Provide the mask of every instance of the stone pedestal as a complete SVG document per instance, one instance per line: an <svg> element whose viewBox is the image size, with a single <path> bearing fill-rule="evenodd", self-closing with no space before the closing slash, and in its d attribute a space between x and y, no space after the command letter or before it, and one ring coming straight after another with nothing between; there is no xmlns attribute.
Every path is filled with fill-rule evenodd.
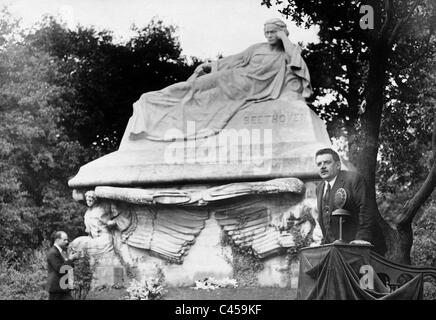
<svg viewBox="0 0 436 320"><path fill-rule="evenodd" d="M191 248L182 265L168 265L164 266L165 277L167 283L174 286L189 285L193 285L196 280L201 280L208 277L213 277L217 279L229 278L233 278L233 269L231 263L232 258L230 247L221 245L221 229L213 216L206 221L206 225L196 240L195 245Z"/></svg>
<svg viewBox="0 0 436 320"><path fill-rule="evenodd" d="M125 268L121 264L118 257L112 252L97 260L91 261L91 262L95 267L94 275L91 287L108 286L121 285L125 284L127 280L127 276Z"/></svg>
<svg viewBox="0 0 436 320"><path fill-rule="evenodd" d="M298 266L285 256L286 249L292 247L292 234L283 226L293 214L293 221L298 220L304 206L316 207L315 193L318 171L314 162L314 154L319 148L332 147L325 124L308 106L304 100L283 96L278 99L255 103L237 113L218 134L197 140L157 141L131 137L132 120L128 125L118 150L82 166L76 176L69 180L69 186L78 190L74 197L79 200L78 194L101 187L140 188L147 195L135 202L120 198L100 197L112 201L125 201L139 205L149 206L150 210L139 208L136 227L129 231L121 230L127 239L123 248L118 248L118 252L124 261L134 267L138 280L163 276L167 286L192 286L196 281L207 277L222 278L235 278L250 265L255 265L249 272L250 284L269 287L297 287ZM214 193L203 199L202 190L220 187L229 183L264 182L272 179L292 177L300 179L306 184L306 194L301 193L291 202L295 189L269 196L262 200L259 192L253 192L255 205L248 211L243 208L237 212L221 203L229 194L223 193L221 198ZM196 205L210 211L201 222L181 221L183 215L189 221L189 213L180 213L189 205ZM110 263L97 270L101 281L114 282L119 271ZM298 230L304 238L311 230L313 222L302 219L304 226ZM225 212L213 214L212 200ZM159 214L160 205L167 205L165 215ZM224 232L231 244L225 244L221 242ZM250 256L237 255L234 246ZM241 199L251 192L239 190ZM175 199L174 193L179 194L182 199ZM128 208L126 216L135 211ZM171 263L171 259L182 264ZM164 195L156 197L156 192Z"/></svg>

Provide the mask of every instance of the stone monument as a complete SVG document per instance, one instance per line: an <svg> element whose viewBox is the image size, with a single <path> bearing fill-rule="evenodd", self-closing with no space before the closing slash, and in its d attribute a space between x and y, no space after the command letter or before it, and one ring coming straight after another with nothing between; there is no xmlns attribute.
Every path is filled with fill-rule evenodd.
<svg viewBox="0 0 436 320"><path fill-rule="evenodd" d="M85 216L89 237L75 239L71 245L87 251L99 261L96 277L98 282L112 284L120 273L133 266L140 279L164 275L167 286L191 286L196 281L207 277L222 278L234 278L242 284L263 286L296 287L298 267L292 264L290 253L297 247L320 242L322 237L317 221L315 188L319 178L313 156L318 149L331 146L325 125L305 102L310 81L307 69L297 46L293 45L293 52L272 50L274 42L267 37L268 43L252 46L241 54L218 60L211 68L211 73L197 76L159 91L144 94L136 103L118 150L82 166L77 174L69 182L75 200L85 202L88 197L88 210ZM270 83L247 82L267 74L259 68L264 66L271 75ZM244 97L238 88L240 84L250 95ZM214 125L217 117L220 124ZM279 23L276 30L282 30Z"/></svg>

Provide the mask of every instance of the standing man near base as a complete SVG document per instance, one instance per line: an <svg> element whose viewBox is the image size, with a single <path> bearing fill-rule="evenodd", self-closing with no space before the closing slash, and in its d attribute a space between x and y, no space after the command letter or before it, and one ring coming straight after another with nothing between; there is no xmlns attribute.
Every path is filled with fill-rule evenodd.
<svg viewBox="0 0 436 320"><path fill-rule="evenodd" d="M319 174L323 181L318 186L316 190L318 210L319 214L319 223L324 236L323 244L331 243L339 239L339 217L332 216L332 212L338 208L335 203L335 195L338 189L343 188L346 193L346 200L343 208L349 212L350 216L345 217L342 224L343 236L343 240L352 244L370 245L372 241L372 230L374 223L374 216L369 207L367 186L363 176L358 173L349 171L341 170L341 164L339 156L334 150L327 148L316 151L315 161L319 170Z"/></svg>
<svg viewBox="0 0 436 320"><path fill-rule="evenodd" d="M47 254L47 268L48 272L47 289L49 293L49 300L72 300L71 290L68 287L68 282L67 280L68 274L72 269L74 260L78 258L78 253L74 253L69 256L68 257L66 251L69 243L68 236L64 231L57 231L52 234L52 245Z"/></svg>

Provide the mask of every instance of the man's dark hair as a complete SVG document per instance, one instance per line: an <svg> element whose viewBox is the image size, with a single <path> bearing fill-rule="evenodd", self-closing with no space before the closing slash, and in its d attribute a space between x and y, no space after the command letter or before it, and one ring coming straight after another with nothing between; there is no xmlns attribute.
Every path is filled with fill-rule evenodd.
<svg viewBox="0 0 436 320"><path fill-rule="evenodd" d="M54 231L51 236L51 246L53 246L56 240L61 238L63 233L66 233L63 231Z"/></svg>
<svg viewBox="0 0 436 320"><path fill-rule="evenodd" d="M325 148L317 151L315 155L315 160L317 156L325 154L329 154L332 155L334 161L339 162L340 162L340 160L339 156L337 152L330 148Z"/></svg>

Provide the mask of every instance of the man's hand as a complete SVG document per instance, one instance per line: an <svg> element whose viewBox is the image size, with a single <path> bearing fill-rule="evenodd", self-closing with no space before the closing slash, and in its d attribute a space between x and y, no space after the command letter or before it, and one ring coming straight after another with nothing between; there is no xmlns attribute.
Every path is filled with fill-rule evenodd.
<svg viewBox="0 0 436 320"><path fill-rule="evenodd" d="M80 252L76 251L72 251L72 253L71 251L68 257L68 260L75 260L79 258L80 256Z"/></svg>
<svg viewBox="0 0 436 320"><path fill-rule="evenodd" d="M369 242L364 240L354 240L350 242L350 244L355 245L373 245Z"/></svg>

